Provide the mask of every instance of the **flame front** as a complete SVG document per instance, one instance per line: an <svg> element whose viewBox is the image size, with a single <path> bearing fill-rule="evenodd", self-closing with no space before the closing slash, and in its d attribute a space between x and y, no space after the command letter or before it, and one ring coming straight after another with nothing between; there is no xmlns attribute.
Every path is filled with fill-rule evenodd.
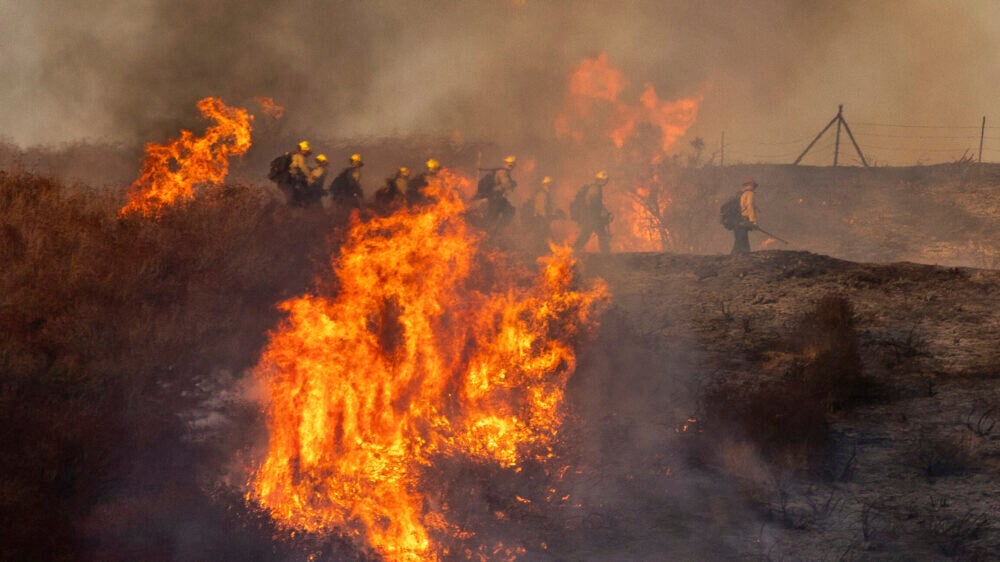
<svg viewBox="0 0 1000 562"><path fill-rule="evenodd" d="M181 137L164 145L149 143L146 147L146 156L140 176L132 185L129 194L129 202L120 211L122 215L137 212L147 216L155 216L165 207L175 203L193 198L195 185L203 184L218 185L224 180L228 173L229 160L231 156L244 154L251 145L251 116L242 108L229 107L217 98L209 97L199 101L197 105L203 116L214 120L216 124L208 128L203 136L198 137L189 131L181 130Z"/></svg>
<svg viewBox="0 0 1000 562"><path fill-rule="evenodd" d="M250 495L286 527L314 532L338 532L363 540L365 545L388 560L424 560L440 558L442 549L434 534L458 527L432 499L441 485L422 477L422 469L444 455L512 467L531 455L542 460L549 455L562 418L561 404L566 381L575 368L574 344L595 325L595 316L609 297L602 281L585 290L575 290L574 259L569 249L555 249L537 280L528 285L508 268L497 267L489 288L481 288L478 238L463 219L464 206L457 192L468 187L468 179L449 172L428 188L437 201L428 207L354 224L340 256L332 263L340 286L334 299L309 294L281 304L289 318L272 336L256 372L268 389L269 451L252 478Z"/></svg>

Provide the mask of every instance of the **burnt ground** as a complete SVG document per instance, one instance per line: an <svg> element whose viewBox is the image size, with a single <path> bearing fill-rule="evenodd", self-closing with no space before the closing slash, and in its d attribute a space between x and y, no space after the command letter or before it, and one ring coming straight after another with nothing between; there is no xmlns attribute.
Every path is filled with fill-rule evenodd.
<svg viewBox="0 0 1000 562"><path fill-rule="evenodd" d="M586 260L585 273L607 279L614 297L597 341L584 355L569 396L579 415L581 450L575 492L591 496L578 507L586 530L552 559L722 559L817 560L992 559L1000 549L1000 496L996 476L1000 463L1000 389L1000 312L996 308L1000 271L901 263L865 265L805 252L765 251L739 257L656 254L624 254ZM828 363L819 376L839 378L845 368L864 372L867 394L818 412L820 438L776 455L755 425L777 424L772 441L812 423L808 418L782 418L792 411L817 411L816 403L781 398L813 353L800 342L809 314L824 297L847 303L851 310L850 347L861 363ZM720 385L755 390L755 404L773 399L773 410L759 410L776 419L730 418L704 401L709 388ZM572 473L565 485L574 489Z"/></svg>

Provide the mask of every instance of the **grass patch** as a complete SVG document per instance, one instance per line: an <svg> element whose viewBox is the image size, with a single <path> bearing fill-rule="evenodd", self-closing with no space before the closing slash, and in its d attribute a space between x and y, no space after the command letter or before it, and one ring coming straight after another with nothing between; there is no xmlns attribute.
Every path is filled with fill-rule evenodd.
<svg viewBox="0 0 1000 562"><path fill-rule="evenodd" d="M329 255L328 233L334 230L322 213L309 214L274 204L255 188L237 185L211 190L195 200L168 210L160 220L117 217L121 194L69 188L49 178L23 174L0 174L0 333L0 450L0 524L5 532L0 558L46 560L105 558L128 538L131 559L172 559L171 542L160 540L174 531L173 524L209 503L197 480L208 464L208 452L184 440L185 428L178 414L189 409L197 397L197 379L221 367L237 374L254 363L268 331L279 319L275 303L310 286L317 257ZM108 513L116 514L108 525L98 523ZM139 510L126 507L135 504L149 506Z"/></svg>

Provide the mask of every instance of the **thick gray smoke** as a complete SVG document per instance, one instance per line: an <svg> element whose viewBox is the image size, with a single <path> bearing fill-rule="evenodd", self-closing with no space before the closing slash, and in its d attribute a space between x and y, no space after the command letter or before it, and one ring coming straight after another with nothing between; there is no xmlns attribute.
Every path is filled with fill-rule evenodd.
<svg viewBox="0 0 1000 562"><path fill-rule="evenodd" d="M509 144L552 136L552 119L561 105L570 68L583 58L603 51L630 78L633 97L648 81L664 99L703 94L702 114L689 135L702 135L712 147L723 130L729 139L796 139L814 134L844 102L850 119L974 125L994 108L1000 70L1000 5L983 2L955 6L924 0L895 5L785 0L765 2L540 2L532 1L342 2L198 0L115 0L98 5L68 0L0 1L0 74L0 135L22 146L88 139L139 142L175 135L178 127L196 125L195 100L210 95L250 107L253 96L270 96L287 107L285 128L327 138L364 139L459 132L466 138Z"/></svg>

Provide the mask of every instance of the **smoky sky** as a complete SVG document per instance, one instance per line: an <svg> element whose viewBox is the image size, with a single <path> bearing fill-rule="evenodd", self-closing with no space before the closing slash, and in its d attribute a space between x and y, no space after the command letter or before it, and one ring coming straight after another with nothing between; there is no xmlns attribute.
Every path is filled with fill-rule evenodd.
<svg viewBox="0 0 1000 562"><path fill-rule="evenodd" d="M976 126L983 116L1000 126L1000 4L988 1L947 3L924 0L898 2L763 0L754 2L448 1L404 2L400 1L116 0L101 3L61 0L0 0L0 136L23 146L87 139L139 142L173 136L179 127L197 127L196 100L211 95L254 109L253 96L270 96L286 107L284 127L329 138L379 138L417 134L452 134L509 144L552 137L552 120L561 107L569 71L582 59L603 52L631 81L624 95L635 97L648 82L663 99L702 95L701 113L689 136L700 135L713 147L725 130L733 154L789 150L779 143L814 136L843 103L848 121Z"/></svg>

